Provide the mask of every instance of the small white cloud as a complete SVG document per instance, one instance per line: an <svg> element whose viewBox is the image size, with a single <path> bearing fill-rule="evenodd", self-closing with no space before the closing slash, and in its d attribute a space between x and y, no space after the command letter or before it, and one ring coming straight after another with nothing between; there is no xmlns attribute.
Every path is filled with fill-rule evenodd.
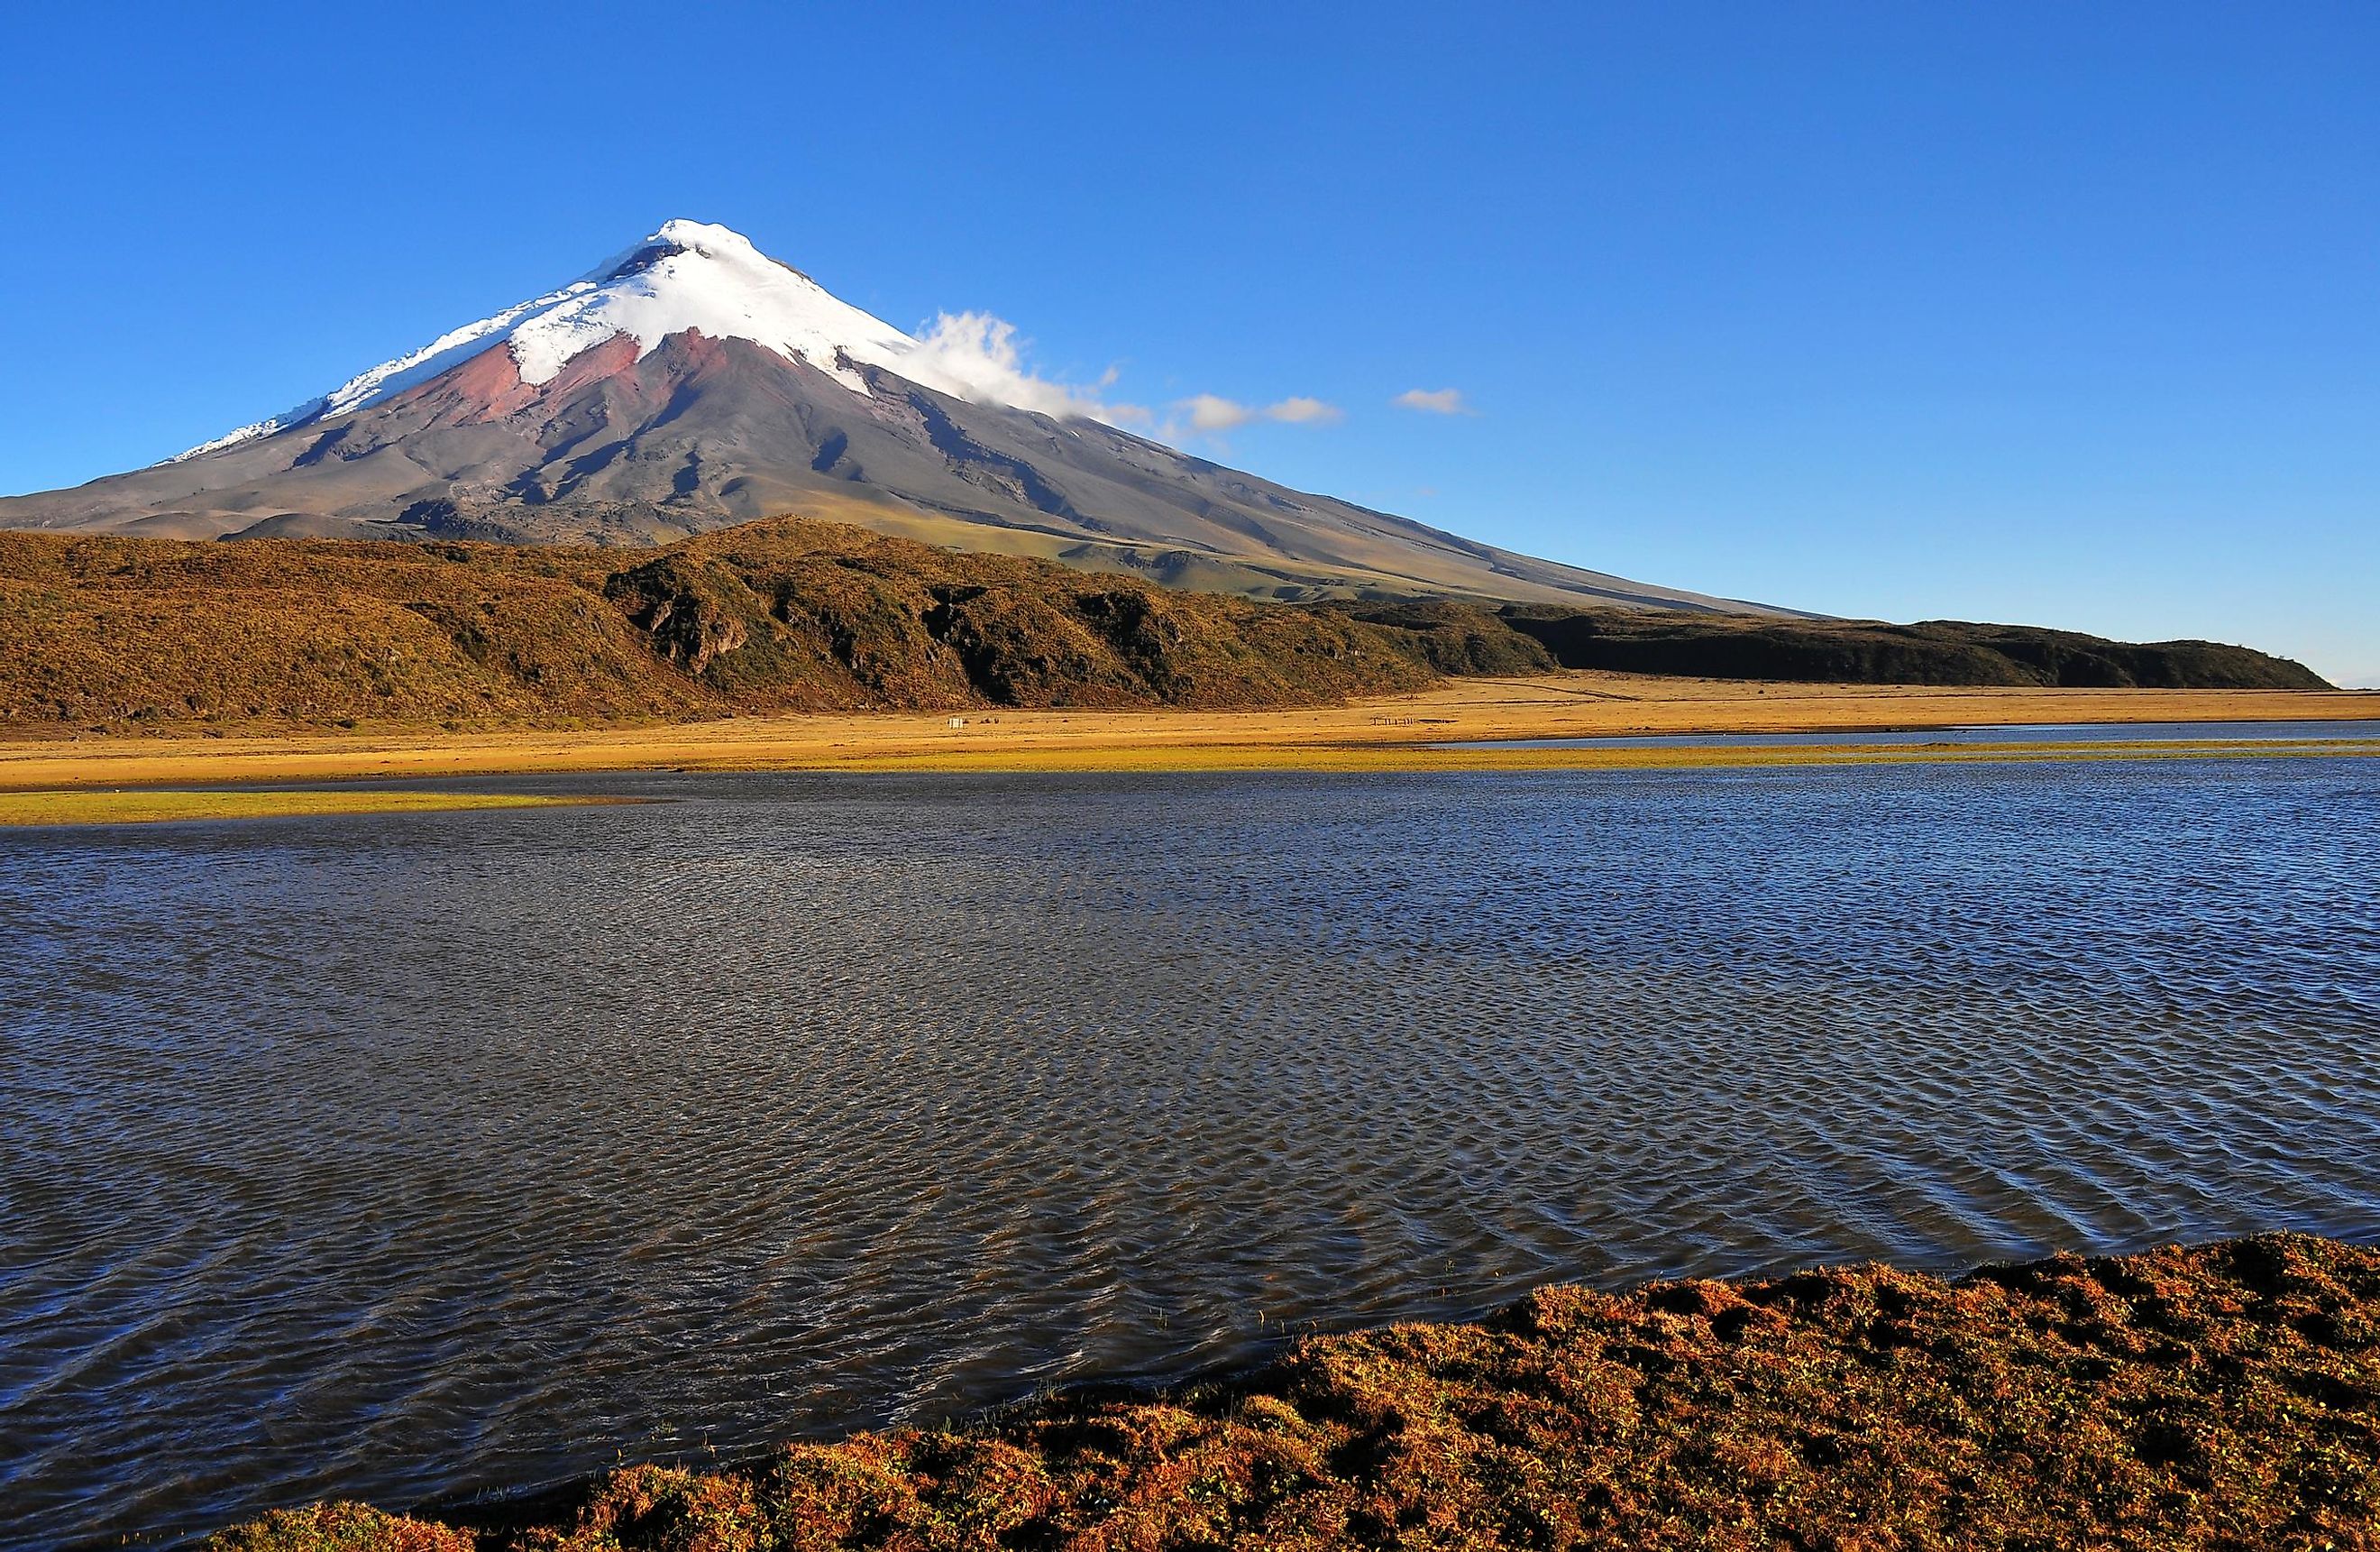
<svg viewBox="0 0 2380 1552"><path fill-rule="evenodd" d="M1343 419L1342 410L1318 398L1295 395L1268 406L1248 405L1208 393L1176 401L1163 418L1146 406L1107 401L1102 395L1118 381L1119 372L1111 367L1088 387L1043 379L1026 366L1022 342L1014 325L986 312L941 313L917 335L918 348L899 364L900 374L980 404L1014 406L1057 418L1088 419L1139 431L1171 443L1188 434L1217 436L1259 421L1311 425L1330 424Z"/></svg>
<svg viewBox="0 0 2380 1552"><path fill-rule="evenodd" d="M1257 418L1259 412L1251 407L1211 394L1200 394L1177 403L1175 408L1185 414L1191 428L1199 432L1215 433L1234 429Z"/></svg>
<svg viewBox="0 0 2380 1552"><path fill-rule="evenodd" d="M1343 419L1343 412L1329 403L1310 397L1293 397L1266 407L1250 406L1211 394L1201 394L1176 402L1174 409L1192 431L1211 434L1231 431L1259 420L1298 424L1329 424Z"/></svg>
<svg viewBox="0 0 2380 1552"><path fill-rule="evenodd" d="M1464 401L1461 390L1450 387L1437 390L1411 389L1396 396L1391 402L1398 407L1420 412L1445 415L1463 415L1475 413Z"/></svg>
<svg viewBox="0 0 2380 1552"><path fill-rule="evenodd" d="M1284 422L1303 424L1322 424L1334 423L1343 419L1343 412L1336 407L1311 397L1291 397L1269 407L1263 412L1267 418Z"/></svg>

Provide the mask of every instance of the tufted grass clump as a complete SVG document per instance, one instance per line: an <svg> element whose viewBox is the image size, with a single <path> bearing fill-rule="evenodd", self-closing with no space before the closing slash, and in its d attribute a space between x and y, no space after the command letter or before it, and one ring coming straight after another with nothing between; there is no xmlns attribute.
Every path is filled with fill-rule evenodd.
<svg viewBox="0 0 2380 1552"><path fill-rule="evenodd" d="M896 1431L793 1447L745 1470L701 1472L643 1464L610 1473L548 1524L470 1531L333 1506L262 1521L215 1538L215 1552L443 1552L458 1546L565 1552L824 1552L831 1548L965 1549L1680 1548L2369 1548L2380 1545L2380 1250L2278 1233L2207 1247L1989 1268L1953 1282L1879 1266L1820 1269L1768 1281L1657 1283L1623 1296L1553 1287L1478 1325L1415 1325L1298 1342L1261 1371L1164 1397L1129 1400L1055 1397L973 1432Z"/></svg>

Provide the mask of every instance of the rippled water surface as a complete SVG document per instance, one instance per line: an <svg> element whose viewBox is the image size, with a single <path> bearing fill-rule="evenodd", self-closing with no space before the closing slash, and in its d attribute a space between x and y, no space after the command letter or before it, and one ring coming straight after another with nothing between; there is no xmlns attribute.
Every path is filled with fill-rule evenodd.
<svg viewBox="0 0 2380 1552"><path fill-rule="evenodd" d="M1477 1313L1547 1279L1732 1273L1857 1256L1937 1266L2291 1226L2369 1239L2380 1223L2380 760L2345 759L1392 777L579 777L548 785L671 798L651 805L0 833L0 1541L36 1546L129 1532L168 1540L273 1504L336 1493L395 1503L559 1479L614 1461L960 1411L1078 1376L1171 1375L1252 1359L1289 1327Z"/></svg>

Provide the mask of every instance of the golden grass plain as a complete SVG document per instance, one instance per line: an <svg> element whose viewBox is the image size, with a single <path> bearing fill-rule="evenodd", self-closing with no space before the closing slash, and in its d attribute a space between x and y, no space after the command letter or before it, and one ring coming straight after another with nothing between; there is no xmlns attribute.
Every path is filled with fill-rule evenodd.
<svg viewBox="0 0 2380 1552"><path fill-rule="evenodd" d="M462 733L401 727L247 737L92 735L0 742L0 792L630 770L1188 771L1195 770L1421 771L1630 768L1816 763L2133 756L2161 752L2125 736L2127 723L2380 719L2380 691L2144 690L1838 686L1688 679L1576 671L1518 678L1450 679L1421 691L1300 709L1253 712L1034 710L944 713L856 713L597 725L577 728ZM1846 751L1839 748L1475 750L1435 747L1449 743L1639 734L1865 731L2076 723L2107 725L2107 739L2047 745L2016 735L1998 743ZM2304 745L2192 744L2192 755L2349 751L2317 739Z"/></svg>
<svg viewBox="0 0 2380 1552"><path fill-rule="evenodd" d="M279 790L80 788L62 790L0 792L0 827L170 823L181 821L542 807L581 800L568 798L510 794L387 790L358 788Z"/></svg>

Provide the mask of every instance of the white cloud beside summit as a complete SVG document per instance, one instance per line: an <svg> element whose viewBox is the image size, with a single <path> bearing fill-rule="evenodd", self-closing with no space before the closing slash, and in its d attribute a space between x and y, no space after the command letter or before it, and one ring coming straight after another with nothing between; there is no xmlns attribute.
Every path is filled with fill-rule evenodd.
<svg viewBox="0 0 2380 1552"><path fill-rule="evenodd" d="M1024 365L1014 325L988 312L941 313L918 336L912 361L919 371L904 373L934 385L953 385L963 397L978 403L1005 404L1058 418L1087 418L1119 424L1145 413L1131 406L1108 406L1094 392L1038 376Z"/></svg>

